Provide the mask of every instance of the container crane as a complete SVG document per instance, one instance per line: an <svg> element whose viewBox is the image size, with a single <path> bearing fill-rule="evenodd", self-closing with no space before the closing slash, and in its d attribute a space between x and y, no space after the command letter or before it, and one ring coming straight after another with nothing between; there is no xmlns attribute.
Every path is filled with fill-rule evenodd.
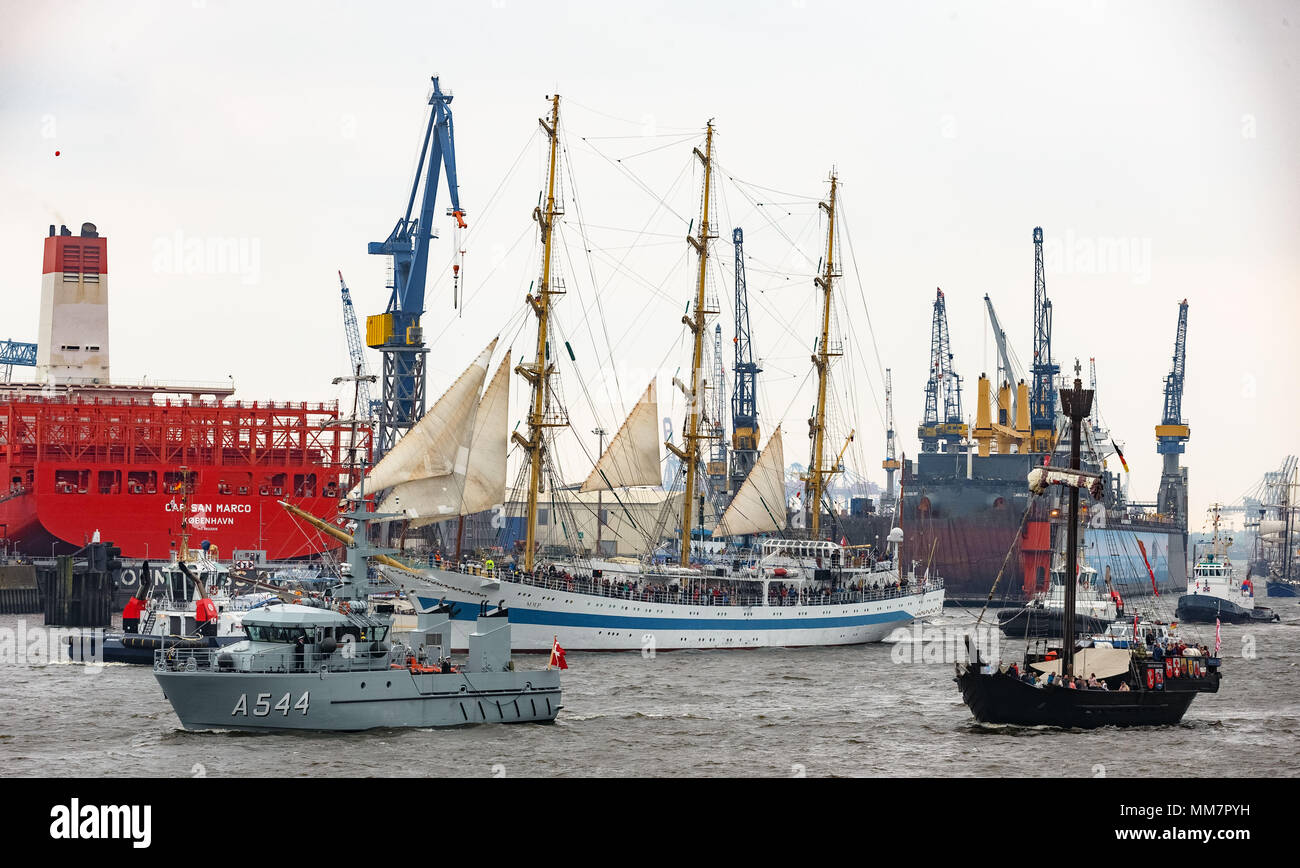
<svg viewBox="0 0 1300 868"><path fill-rule="evenodd" d="M1034 335L1030 416L1032 451L1040 453L1051 452L1055 445L1057 393L1054 377L1059 373L1059 366L1051 362L1051 303L1046 290L1042 245L1043 233L1041 227L1034 227L1033 235L1035 270Z"/></svg>
<svg viewBox="0 0 1300 868"><path fill-rule="evenodd" d="M1157 509L1161 514L1173 516L1183 521L1187 520L1187 469L1179 466L1179 455L1185 452L1185 444L1190 435L1190 426L1182 419L1181 408L1185 373L1188 302L1185 298L1180 304L1171 370L1165 379L1163 415L1160 424L1156 426L1157 452L1163 456L1162 476L1157 497Z"/></svg>
<svg viewBox="0 0 1300 868"><path fill-rule="evenodd" d="M386 240L368 243L367 253L392 257L391 296L384 314L367 317L367 345L383 354L383 392L375 459L389 450L404 433L416 423L425 411L425 364L427 352L419 319L424 311L429 242L433 237L433 216L440 171L444 166L451 205L447 213L455 218L458 229L466 227L458 193L452 117L449 105L454 96L441 90L438 76L434 76L428 102L431 109L417 168L404 216L400 218ZM413 219L412 212L428 165L419 214Z"/></svg>
<svg viewBox="0 0 1300 868"><path fill-rule="evenodd" d="M743 248L743 230L738 227L733 230L733 242L735 257L735 323L732 408L732 436L730 482L730 491L733 496L737 492L757 460L759 452L760 429L756 404L756 389L757 375L761 370L753 359L747 299L747 290Z"/></svg>
<svg viewBox="0 0 1300 868"><path fill-rule="evenodd" d="M962 420L960 378L954 373L944 295L941 289L937 289L933 309L930 377L927 383L924 420L917 430L924 452L950 451L967 435L968 427ZM943 411L940 417L939 404L940 392L943 399Z"/></svg>

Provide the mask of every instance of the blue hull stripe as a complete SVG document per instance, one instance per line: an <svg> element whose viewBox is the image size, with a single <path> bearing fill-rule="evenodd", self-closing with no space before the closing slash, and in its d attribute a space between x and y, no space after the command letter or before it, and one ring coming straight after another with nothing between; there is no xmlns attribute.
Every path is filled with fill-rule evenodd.
<svg viewBox="0 0 1300 868"><path fill-rule="evenodd" d="M815 629L864 626L868 625L913 620L913 616L904 611L896 610L879 613L847 616L765 619L743 618L703 619L589 614L513 608L509 610L511 623L549 626L633 630L725 630L729 631ZM473 621L477 618L478 605L462 602L455 620ZM416 596L422 609L438 603L438 598Z"/></svg>

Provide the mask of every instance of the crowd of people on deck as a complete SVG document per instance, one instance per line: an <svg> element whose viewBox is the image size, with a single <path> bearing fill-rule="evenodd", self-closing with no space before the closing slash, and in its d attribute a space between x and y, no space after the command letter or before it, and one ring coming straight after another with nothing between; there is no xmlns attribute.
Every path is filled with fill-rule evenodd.
<svg viewBox="0 0 1300 868"><path fill-rule="evenodd" d="M1055 672L1050 671L1036 675L1027 668L1023 669L1013 662L1001 672L1008 676L1039 688L1058 687L1065 689L1092 690L1108 691L1112 689L1106 680L1097 678L1096 673L1091 673L1086 679L1080 675L1060 675ZM1121 681L1116 690L1123 692L1130 690L1127 681Z"/></svg>
<svg viewBox="0 0 1300 868"><path fill-rule="evenodd" d="M1204 645L1189 645L1180 639L1162 635L1157 637L1153 631L1148 630L1144 637L1146 646L1139 649L1139 653L1149 653L1153 660L1161 660L1167 657L1197 656L1206 657L1211 656L1208 647Z"/></svg>
<svg viewBox="0 0 1300 868"><path fill-rule="evenodd" d="M985 674L1001 673L1036 687L1057 687L1068 689L1130 691L1126 672L1116 688L1111 688L1105 679L1098 679L1093 672L1086 679L1079 675L1063 675L1049 671L1036 675L1026 667L1022 669L1017 663L1013 662L1005 667L988 665L984 669ZM1134 649L1134 656L1141 658L1149 656L1154 660L1162 660L1168 657L1210 657L1210 649L1204 645L1190 645L1180 639L1166 635L1157 635L1154 630L1147 630L1143 638L1145 642ZM1056 651L1048 652L1046 663L1051 664L1056 658Z"/></svg>
<svg viewBox="0 0 1300 868"><path fill-rule="evenodd" d="M591 575L578 575L554 564L542 565L528 574L509 557L499 566L492 557L472 560L462 555L458 562L436 550L428 555L429 566L463 572L477 572L511 581L569 592L646 602L691 605L730 606L791 606L840 604L897 596L911 592L908 579L885 581L890 574L882 572L876 581L859 580L843 582L838 557L832 559L833 571L838 578L829 582L769 582L764 603L762 580L736 580L705 576L659 581L616 576L611 578L597 570Z"/></svg>

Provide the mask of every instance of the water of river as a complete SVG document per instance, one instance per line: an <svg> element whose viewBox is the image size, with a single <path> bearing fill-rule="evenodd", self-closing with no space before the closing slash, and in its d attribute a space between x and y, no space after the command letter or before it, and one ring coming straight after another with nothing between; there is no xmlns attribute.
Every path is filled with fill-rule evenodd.
<svg viewBox="0 0 1300 868"><path fill-rule="evenodd" d="M1010 776L1296 776L1300 771L1300 600L1260 600L1278 610L1282 622L1268 625L1223 625L1224 682L1219 694L1198 696L1181 725L1163 728L1064 731L979 726L951 681L957 644L938 637L974 625L971 613L949 609L916 640L914 632L897 642L855 647L778 650L595 654L569 653L560 718L551 726L480 726L450 730L385 730L353 734L183 732L148 666L52 664L34 644L40 616L0 616L0 772L7 776L232 776L254 773L272 776ZM1187 627L1183 634L1213 646L1213 627ZM1024 644L1002 640L1000 657L1013 660ZM544 657L520 656L521 668L544 666Z"/></svg>

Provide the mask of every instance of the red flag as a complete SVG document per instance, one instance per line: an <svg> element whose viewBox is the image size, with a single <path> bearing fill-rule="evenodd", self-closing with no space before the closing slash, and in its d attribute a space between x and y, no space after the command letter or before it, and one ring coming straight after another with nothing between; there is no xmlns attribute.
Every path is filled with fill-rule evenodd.
<svg viewBox="0 0 1300 868"><path fill-rule="evenodd" d="M840 545L844 547L847 547L848 543L847 538L846 536L842 536L841 542Z"/></svg>
<svg viewBox="0 0 1300 868"><path fill-rule="evenodd" d="M1148 570L1151 580L1155 596L1159 596L1159 592L1154 575L1153 571L1147 558L1146 550L1142 540L1138 538L1137 542L1145 564Z"/></svg>
<svg viewBox="0 0 1300 868"><path fill-rule="evenodd" d="M1133 621L1133 637L1135 642L1139 639L1138 628L1138 615L1135 613Z"/></svg>
<svg viewBox="0 0 1300 868"><path fill-rule="evenodd" d="M1221 624L1219 618L1216 617L1215 651L1215 656L1218 657L1221 647Z"/></svg>
<svg viewBox="0 0 1300 868"><path fill-rule="evenodd" d="M558 636L554 637L553 647L548 665L548 670L553 666L565 671L568 667L565 658L566 651L558 644Z"/></svg>

